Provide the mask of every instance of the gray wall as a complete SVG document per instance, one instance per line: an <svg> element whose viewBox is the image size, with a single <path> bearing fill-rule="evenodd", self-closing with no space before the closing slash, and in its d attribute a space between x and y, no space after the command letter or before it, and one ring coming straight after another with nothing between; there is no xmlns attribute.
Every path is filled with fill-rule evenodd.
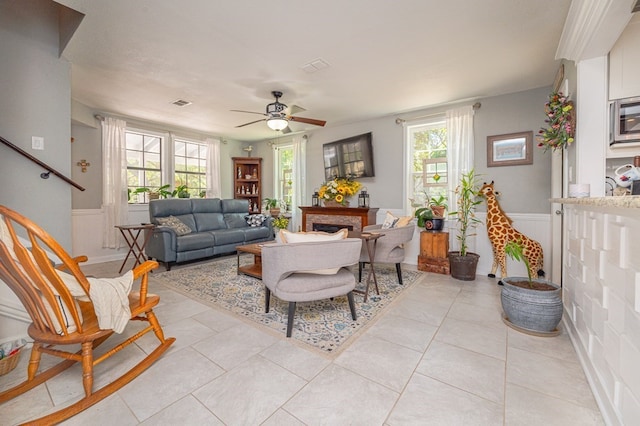
<svg viewBox="0 0 640 426"><path fill-rule="evenodd" d="M70 63L58 57L59 41L58 14L60 5L47 0L0 1L0 55L3 59L0 83L0 135L66 176L70 176L71 145L70 140ZM71 248L71 191L79 191L53 175L46 180L40 178L42 168L6 146L0 145L0 203L18 211L33 220L50 233L70 252ZM45 150L31 150L31 136L44 137Z"/></svg>
<svg viewBox="0 0 640 426"><path fill-rule="evenodd" d="M528 91L481 99L482 107L476 111L474 118L475 154L475 169L483 181L495 180L495 189L501 193L499 200L501 206L506 212L517 213L549 213L551 192L551 150L545 153L543 149L537 147L535 136L540 128L544 126L544 105L552 88L546 87ZM487 136L523 132L532 130L534 135L533 148L533 165L487 167ZM484 202L478 211L486 211Z"/></svg>

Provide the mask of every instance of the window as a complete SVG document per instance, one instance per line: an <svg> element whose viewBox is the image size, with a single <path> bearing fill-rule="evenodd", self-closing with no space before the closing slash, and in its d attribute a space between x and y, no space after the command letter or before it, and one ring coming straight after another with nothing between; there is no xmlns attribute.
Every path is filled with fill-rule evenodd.
<svg viewBox="0 0 640 426"><path fill-rule="evenodd" d="M139 193L134 192L138 188L146 187L150 190L158 189L162 183L162 172L161 163L162 147L164 138L160 136L136 131L128 131L125 132L126 144L127 176L127 184L129 195L129 202L148 202L148 193L145 192Z"/></svg>
<svg viewBox="0 0 640 426"><path fill-rule="evenodd" d="M207 168L210 144L176 137L171 145L171 138L167 135L144 130L128 129L125 133L126 143L127 175L127 184L129 195L129 203L147 203L149 199L149 192L156 192L160 187L170 185L165 190L171 191L185 185L190 197L198 197L203 195L207 188L206 181ZM148 188L141 192L137 192L138 188Z"/></svg>
<svg viewBox="0 0 640 426"><path fill-rule="evenodd" d="M209 148L206 144L180 139L175 139L174 144L174 187L176 188L182 185L186 186L191 197L197 197L206 192L206 175L208 150Z"/></svg>
<svg viewBox="0 0 640 426"><path fill-rule="evenodd" d="M290 212L293 199L293 183L294 179L293 172L293 155L294 157L293 145L280 145L275 148L275 177L276 183L275 196L286 204L287 208Z"/></svg>
<svg viewBox="0 0 640 426"><path fill-rule="evenodd" d="M406 135L408 158L408 171L409 169L407 188L408 197L411 201L411 208L424 207L429 199L441 195L447 197L448 181L447 135L447 130L444 116L438 116L431 120L406 126Z"/></svg>

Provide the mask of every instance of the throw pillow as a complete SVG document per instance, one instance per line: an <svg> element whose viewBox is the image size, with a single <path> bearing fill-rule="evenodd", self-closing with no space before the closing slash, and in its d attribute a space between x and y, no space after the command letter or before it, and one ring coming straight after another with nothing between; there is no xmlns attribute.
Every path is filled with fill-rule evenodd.
<svg viewBox="0 0 640 426"><path fill-rule="evenodd" d="M338 241L347 238L348 234L348 229L344 228L334 233L318 232L291 232L285 229L279 231L280 240L284 243L314 242L319 241ZM340 268L330 268L326 269L322 269L303 271L300 272L313 274L328 275L336 274Z"/></svg>
<svg viewBox="0 0 640 426"><path fill-rule="evenodd" d="M348 233L348 229L344 228L334 233L320 232L292 232L285 229L280 230L280 237L283 243L313 242L314 241L328 241L341 240L347 238Z"/></svg>
<svg viewBox="0 0 640 426"><path fill-rule="evenodd" d="M394 225L393 227L397 228L406 226L411 222L413 218L410 216L405 216L398 218L398 219Z"/></svg>
<svg viewBox="0 0 640 426"><path fill-rule="evenodd" d="M171 216L164 218L157 218L158 223L162 226L168 227L174 230L178 236L186 235L192 232L191 228L176 217Z"/></svg>
<svg viewBox="0 0 640 426"><path fill-rule="evenodd" d="M246 221L249 226L252 227L258 227L263 225L264 221L267 217L261 214L252 214L254 215L249 215L245 216Z"/></svg>
<svg viewBox="0 0 640 426"><path fill-rule="evenodd" d="M385 219L382 225L381 229L389 229L393 227L398 220L398 218L394 216L394 215L387 211L386 214Z"/></svg>

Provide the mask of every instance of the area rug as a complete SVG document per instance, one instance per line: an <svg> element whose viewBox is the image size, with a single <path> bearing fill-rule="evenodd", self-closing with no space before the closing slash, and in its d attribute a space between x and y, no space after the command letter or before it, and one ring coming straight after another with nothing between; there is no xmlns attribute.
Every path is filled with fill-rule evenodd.
<svg viewBox="0 0 640 426"><path fill-rule="evenodd" d="M249 320L278 331L285 335L286 331L288 302L281 301L272 295L269 314L264 312L264 286L261 280L244 275L237 275L237 261L235 257L230 257L203 264L181 268L175 268L171 271L152 274L154 279L200 302L224 309ZM426 274L419 271L403 270L403 285L398 285L395 265L376 265L376 273L380 294L375 294L372 281L368 301L363 303L363 294L354 294L358 319L352 320L346 296L313 302L298 302L296 308L292 338L309 345L326 353L334 353L352 337L360 332L402 292ZM366 271L364 269L362 282L355 288L364 290ZM357 280L357 265L352 267ZM248 262L249 256L245 256L240 262Z"/></svg>

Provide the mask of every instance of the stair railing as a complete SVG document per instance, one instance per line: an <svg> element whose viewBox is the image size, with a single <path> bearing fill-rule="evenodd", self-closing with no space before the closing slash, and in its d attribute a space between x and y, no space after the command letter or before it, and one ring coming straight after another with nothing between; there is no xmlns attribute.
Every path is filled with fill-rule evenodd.
<svg viewBox="0 0 640 426"><path fill-rule="evenodd" d="M71 185L82 191L85 191L85 188L81 186L53 168L7 140L0 136L0 142L6 145L47 170L49 172L44 172L40 174L40 177L44 179L48 179L51 172L52 173Z"/></svg>

